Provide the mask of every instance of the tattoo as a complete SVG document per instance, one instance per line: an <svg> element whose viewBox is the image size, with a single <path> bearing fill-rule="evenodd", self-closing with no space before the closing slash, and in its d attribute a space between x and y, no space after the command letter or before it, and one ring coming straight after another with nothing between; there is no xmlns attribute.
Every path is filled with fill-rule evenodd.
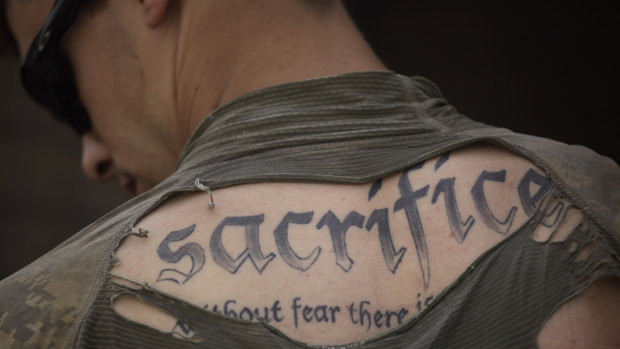
<svg viewBox="0 0 620 349"><path fill-rule="evenodd" d="M367 308L371 305L370 301L364 300L357 304L353 303L347 306L348 312L350 317L350 321L354 324L358 324L363 327L368 331L372 325L378 328L385 326L389 329L393 324L391 318L394 317L399 325L402 323L404 318L410 312L405 308L401 308L401 310L397 312L393 311L387 311L383 312L379 310L374 311L374 316L371 316L371 311Z"/></svg>
<svg viewBox="0 0 620 349"><path fill-rule="evenodd" d="M416 191L412 189L408 176L409 171L415 170L423 167L423 162L402 173L398 185L401 196L395 203L394 208L394 212L404 209L415 246L422 273L424 284L424 289L427 290L430 279L430 265L428 251L425 236L417 206L416 201L424 197L428 194L429 184Z"/></svg>
<svg viewBox="0 0 620 349"><path fill-rule="evenodd" d="M470 191L478 216L469 215L464 220L460 211L456 194L457 177L440 178L435 185L432 196L428 199L430 184L415 189L409 178L409 172L422 169L425 163L420 163L401 173L397 185L400 195L394 202L392 213L404 212L417 256L425 290L429 287L431 276L430 256L417 200L425 199L436 205L442 193L447 219L451 233L459 244L463 244L478 219L495 232L505 235L511 230L518 208L512 206L502 221L490 209L484 185L489 181L502 183L506 181L507 170L493 172L482 170ZM349 272L355 262L348 253L346 234L352 226L370 231L376 227L378 240L386 267L392 274L396 273L407 251L405 246L395 247L390 224L390 209L378 208L373 210L368 219L356 211L350 211L342 221L329 209L316 224L312 225L314 211L298 213L290 211L285 214L273 231L277 251L285 264L304 273L316 263L325 247L317 244L307 256L300 256L293 247L289 238L289 228L291 224L301 225L309 233L316 233L326 225L329 231L336 264L345 272ZM246 260L250 260L260 275L276 256L273 252L265 254L260 248L259 231L266 215L260 214L252 216L226 216L215 228L210 237L209 251L215 264L232 274L236 273ZM186 256L192 261L189 270L183 271L173 268L167 268L160 271L157 282L166 281L183 284L205 266L205 251L198 243L186 243L176 250L171 249L171 244L185 240L194 232L196 224L184 229L169 233L158 247L157 254L161 260L170 263L177 263ZM533 169L528 169L515 188L523 210L529 216L533 215L552 185L551 181ZM222 239L225 229L227 234L237 234L243 230L245 247L242 252L233 257ZM566 210L565 203L559 202L543 218L541 224L550 227L556 225ZM382 181L378 180L371 185L368 194L369 201L381 190ZM316 321L323 322L330 317L326 315L329 307L312 314ZM450 153L444 153L434 165L435 172L449 160ZM310 313L302 308L300 312L301 319L310 318ZM531 191L532 184L539 187ZM367 304L359 304L358 309Z"/></svg>
<svg viewBox="0 0 620 349"><path fill-rule="evenodd" d="M472 196L477 209L480 214L483 221L487 226L498 233L505 234L509 231L515 217L517 209L515 206L511 208L506 218L502 222L494 216L489 207L484 192L483 184L486 181L505 182L506 170L501 170L503 171L493 172L483 171L472 188L471 191Z"/></svg>
<svg viewBox="0 0 620 349"><path fill-rule="evenodd" d="M170 243L183 240L190 236L195 231L195 224L187 228L178 231L174 231L167 235L157 249L157 253L160 258L166 262L171 263L177 263L185 256L189 257L191 261L191 267L187 274L173 268L167 268L162 270L158 276L157 281L171 281L178 284L184 284L194 275L202 269L205 263L205 256L204 251L200 245L196 243L188 243L182 246L177 251L173 251L169 248Z"/></svg>
<svg viewBox="0 0 620 349"><path fill-rule="evenodd" d="M375 181L371 187L368 194L368 201L370 201L378 192L381 188L382 186L382 180L380 179L376 181Z"/></svg>
<svg viewBox="0 0 620 349"><path fill-rule="evenodd" d="M317 322L336 323L336 313L340 312L340 306L334 306L320 305L314 306L304 305L302 310L302 305L299 303L301 299L300 297L295 297L292 302L291 309L293 310L294 320L294 326L298 329L301 318L307 323L313 322L313 320Z"/></svg>
<svg viewBox="0 0 620 349"><path fill-rule="evenodd" d="M311 222L314 212L298 213L294 213L289 211L274 231L274 236L278 250L283 260L290 266L302 271L305 271L311 267L317 260L321 252L321 248L317 247L307 256L302 258L291 248L288 236L288 227L290 223L299 224L308 224Z"/></svg>
<svg viewBox="0 0 620 349"><path fill-rule="evenodd" d="M435 172L445 163L449 160L450 154L450 152L446 152L439 158L435 164L435 166L434 168Z"/></svg>
<svg viewBox="0 0 620 349"><path fill-rule="evenodd" d="M409 314L422 311L433 302L434 296L425 292L429 289L431 277L430 253L419 207L420 200L428 200L435 206L443 193L444 211L452 235L459 244L463 244L479 219L494 232L504 235L509 234L518 210L514 205L504 215L491 211L485 187L496 185L487 182L505 183L507 174L506 169L494 172L483 170L469 190L474 203L476 218L468 214L464 220L457 198L457 186L464 182L454 177L436 178L432 194L429 198L430 184L411 183L410 172L424 168L423 162L402 172L398 180L397 187L400 195L394 202L391 213L389 208L374 208L366 220L366 216L351 210L342 220L330 210L323 214L316 224L312 224L316 212L286 212L273 231L277 253L287 265L304 273L313 267L326 247L318 244L305 256L299 255L289 239L289 229L292 224L299 225L304 234L317 234L324 227L328 228L336 265L346 273L351 270L355 262L348 253L346 234L352 226L369 231L376 229L382 255L387 269L395 275L408 249L404 246L395 247L390 222L390 214L404 212L411 237L417 256L424 286L411 308L381 309L373 305L370 299L345 299L337 304L314 303L306 301L299 295L283 300L278 299L261 306L249 306L238 303L236 299L229 299L220 304L205 305L204 309L237 319L251 321L264 321L276 325L286 321L297 329L309 325L325 325L344 324L361 327L367 331L372 329L391 328L401 324ZM209 251L215 264L235 275L246 260L250 260L260 275L276 256L275 252L263 253L260 245L259 232L265 218L264 214L249 216L231 216L223 218L210 235ZM159 245L156 252L159 258L168 263L177 263L187 256L192 263L188 270L166 268L160 271L156 282L167 281L182 285L203 269L205 262L205 252L199 243L190 242L180 245L197 229L195 224L186 228L170 232ZM522 177L515 189L524 213L529 217L534 215L552 187L552 183L547 177L530 168ZM548 227L556 226L568 208L564 202L557 202L542 218L541 224ZM178 321L172 330L175 335L185 338L190 338L195 335L197 326ZM227 235L243 233L242 246L224 246L223 237L225 230ZM382 188L382 182L380 178L369 187L368 202L372 200ZM434 164L435 173L450 160L450 152L446 152ZM231 256L231 250L236 252L242 250L237 256ZM181 246L175 250L170 247L177 243Z"/></svg>
<svg viewBox="0 0 620 349"><path fill-rule="evenodd" d="M192 338L196 333L195 329L189 325L179 320L180 321L177 321L171 332L176 335L177 335L182 338Z"/></svg>
<svg viewBox="0 0 620 349"><path fill-rule="evenodd" d="M328 325L341 324L350 324L360 326L368 331L372 328L391 328L402 324L410 312L407 308L403 307L395 309L378 309L368 300L354 301L342 304L311 304L303 301L302 297L296 296L289 301L290 307L283 307L280 299L276 300L270 305L257 307L240 305L235 299L226 300L222 305L205 305L203 309L237 319L249 321L256 321L260 320L275 325L290 320L295 328L299 328L309 324L324 324ZM190 338L196 334L195 326L178 320L171 332L185 338ZM431 295L427 297L423 304L418 300L416 307L417 311L422 311L434 297Z"/></svg>
<svg viewBox="0 0 620 349"><path fill-rule="evenodd" d="M439 194L444 193L444 199L448 221L450 225L451 231L457 242L462 243L465 239L468 233L476 220L470 215L465 222L462 221L456 198L454 187L455 177L450 178L444 178L440 180L436 186L432 199L432 204L435 204L438 198Z"/></svg>
<svg viewBox="0 0 620 349"><path fill-rule="evenodd" d="M565 204L562 202L558 202L554 207L551 212L544 217L541 223L544 226L551 228L557 225L560 221L560 217L562 217L565 213ZM554 218L552 217L555 216Z"/></svg>
<svg viewBox="0 0 620 349"><path fill-rule="evenodd" d="M533 215L537 207L538 203L551 188L551 182L545 177L532 169L530 168L518 185L518 191L521 203L525 213L529 216ZM530 196L530 186L531 182L536 184L540 187L534 196Z"/></svg>
<svg viewBox="0 0 620 349"><path fill-rule="evenodd" d="M406 248L402 246L397 253L396 251L393 242L388 220L388 208L378 210L378 209L373 211L366 224L366 228L369 232L375 224L378 226L379 238L385 262L389 270L394 274L404 255Z"/></svg>
<svg viewBox="0 0 620 349"><path fill-rule="evenodd" d="M267 322L274 321L278 323L283 321L283 319L280 315L281 308L279 300L276 300L270 307L266 306L262 307L263 308L238 307L236 300L227 300L221 310L215 304L210 310L208 304L203 307L204 309L238 319L250 321L254 321L260 319Z"/></svg>
<svg viewBox="0 0 620 349"><path fill-rule="evenodd" d="M225 217L222 221L215 229L211 237L210 246L210 250L215 263L234 275L245 260L250 259L258 272L261 273L268 264L275 258L275 254L271 253L266 256L261 252L259 241L259 225L264 221L264 215L234 217ZM222 233L226 226L239 226L244 227L245 235L246 249L234 259L230 255L226 250L222 242Z"/></svg>
<svg viewBox="0 0 620 349"><path fill-rule="evenodd" d="M325 225L327 225L329 229L336 258L336 264L342 268L346 273L350 270L354 262L349 256L347 252L345 235L350 226L355 226L362 229L365 217L354 211L351 211L345 218L342 223L332 211L328 211L321 219L316 226L319 230Z"/></svg>
<svg viewBox="0 0 620 349"><path fill-rule="evenodd" d="M425 308L430 304L433 299L433 295L428 296L424 298L424 302L422 302L421 295L419 292L417 295L417 299L416 308L418 312Z"/></svg>
<svg viewBox="0 0 620 349"><path fill-rule="evenodd" d="M282 308L278 299L270 306L258 307L238 306L236 300L231 299L224 302L224 305L221 307L216 304L211 307L207 304L202 308L211 311L215 313L220 314L237 319L249 321L253 321L262 320L268 323L281 323L284 319L283 315L281 314ZM191 325L179 320L172 329L172 333L180 336L184 338L191 338L196 334L196 330Z"/></svg>

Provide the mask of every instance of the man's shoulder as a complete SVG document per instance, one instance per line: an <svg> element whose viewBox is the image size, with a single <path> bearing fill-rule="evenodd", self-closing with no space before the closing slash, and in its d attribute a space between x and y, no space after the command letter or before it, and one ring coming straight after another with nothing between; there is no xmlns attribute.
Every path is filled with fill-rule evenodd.
<svg viewBox="0 0 620 349"><path fill-rule="evenodd" d="M570 145L550 139L520 134L514 134L503 139L513 146L517 148L542 166L550 176L553 181L557 182L564 194L589 211L591 215L596 216L597 223L603 225L607 230L615 232L616 239L620 241L620 217L617 213L620 209L620 166L611 158L601 155L586 147L579 145Z"/></svg>
<svg viewBox="0 0 620 349"><path fill-rule="evenodd" d="M71 338L70 334L81 307L97 278L97 274L93 272L99 261L97 251L87 248L86 244L68 242L58 247L6 278L0 281L0 347L56 347L66 345Z"/></svg>

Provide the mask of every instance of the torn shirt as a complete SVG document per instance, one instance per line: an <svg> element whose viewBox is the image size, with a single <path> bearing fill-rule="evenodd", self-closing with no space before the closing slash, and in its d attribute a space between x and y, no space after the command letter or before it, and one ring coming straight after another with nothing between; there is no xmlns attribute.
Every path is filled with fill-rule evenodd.
<svg viewBox="0 0 620 349"><path fill-rule="evenodd" d="M297 342L265 323L241 321L219 315L162 293L146 285L134 289L114 280L109 271L114 263L114 252L122 238L131 232L136 222L176 193L200 190L195 183L197 178L212 190L242 183L275 182L338 183L368 183L403 170L447 151L477 142L485 142L501 146L527 158L543 170L553 185L547 196L531 214L529 222L500 243L482 254L461 276L435 297L426 309L399 326L370 339L340 347L380 348L463 347L491 348L532 347L544 322L558 307L602 277L620 277L620 168L611 160L580 146L570 146L550 140L521 134L475 122L456 112L433 83L419 77L409 78L389 72L363 72L274 86L241 96L215 110L199 126L184 149L176 171L155 188L121 205L30 265L0 282L0 344L4 347L109 347L300 348L312 346ZM134 295L178 318L196 331L192 338L184 339L127 320L112 310L113 298L126 294ZM554 243L533 238L539 225L548 223L559 200L580 211L584 217L565 239Z"/></svg>

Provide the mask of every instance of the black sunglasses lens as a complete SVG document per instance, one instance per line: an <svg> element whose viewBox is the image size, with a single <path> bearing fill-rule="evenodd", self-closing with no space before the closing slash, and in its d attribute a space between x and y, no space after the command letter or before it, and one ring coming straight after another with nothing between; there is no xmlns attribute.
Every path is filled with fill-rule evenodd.
<svg viewBox="0 0 620 349"><path fill-rule="evenodd" d="M21 77L24 86L33 99L51 111L56 119L71 126L79 134L83 134L91 128L90 120L86 111L81 102L70 70L67 64L63 64L63 60L58 51L58 47L63 35L73 22L79 10L79 0L58 0L54 5L46 22L30 47L21 68Z"/></svg>
<svg viewBox="0 0 620 349"><path fill-rule="evenodd" d="M88 131L91 126L87 112L80 102L76 88L72 78L70 72L64 71L55 63L53 67L45 68L51 64L45 61L36 66L36 70L31 70L29 65L24 65L21 71L23 84L33 99L48 109L57 120L70 125L78 134L82 134Z"/></svg>

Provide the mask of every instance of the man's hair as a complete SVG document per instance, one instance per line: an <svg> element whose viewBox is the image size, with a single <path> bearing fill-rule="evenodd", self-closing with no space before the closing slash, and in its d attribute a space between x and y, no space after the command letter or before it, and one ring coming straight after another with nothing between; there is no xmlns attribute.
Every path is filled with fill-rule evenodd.
<svg viewBox="0 0 620 349"><path fill-rule="evenodd" d="M17 56L18 54L18 47L16 42L9 29L8 25L8 21L6 17L6 0L0 0L0 56L10 55Z"/></svg>
<svg viewBox="0 0 620 349"><path fill-rule="evenodd" d="M325 11L334 5L335 0L301 0L301 1L306 7L315 12L319 14Z"/></svg>

